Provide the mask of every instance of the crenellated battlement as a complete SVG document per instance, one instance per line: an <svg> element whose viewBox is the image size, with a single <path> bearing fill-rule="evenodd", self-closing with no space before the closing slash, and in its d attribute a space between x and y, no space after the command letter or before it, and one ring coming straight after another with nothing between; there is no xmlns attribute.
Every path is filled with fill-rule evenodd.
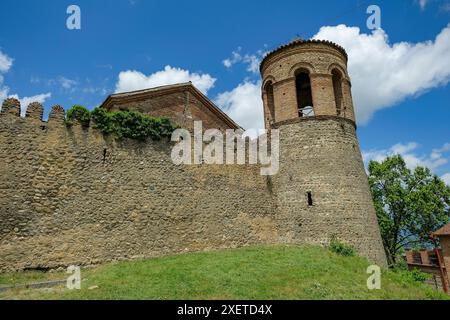
<svg viewBox="0 0 450 320"><path fill-rule="evenodd" d="M13 115L20 116L20 107L21 109L20 101L14 98L8 98L6 99L5 99L2 105L1 114L9 114Z"/></svg>
<svg viewBox="0 0 450 320"><path fill-rule="evenodd" d="M50 112L49 116L48 121L44 121L43 117L44 113L44 108L42 104L38 102L33 102L28 105L26 110L25 117L21 117L21 104L19 100L14 98L8 98L3 101L0 116L7 116L21 118L27 121L47 122L50 124L64 124L65 118L65 111L63 107L59 105L53 106Z"/></svg>
<svg viewBox="0 0 450 320"><path fill-rule="evenodd" d="M26 117L35 120L42 121L43 119L43 114L44 112L42 104L38 102L33 102L29 104L26 110Z"/></svg>
<svg viewBox="0 0 450 320"><path fill-rule="evenodd" d="M50 113L49 114L48 122L50 123L61 124L59 125L64 124L65 118L65 111L63 107L59 105L54 105L51 109Z"/></svg>

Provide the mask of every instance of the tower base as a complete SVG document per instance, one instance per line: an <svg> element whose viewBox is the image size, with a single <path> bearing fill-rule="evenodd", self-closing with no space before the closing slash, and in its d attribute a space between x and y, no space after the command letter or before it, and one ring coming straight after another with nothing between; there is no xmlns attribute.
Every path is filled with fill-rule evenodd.
<svg viewBox="0 0 450 320"><path fill-rule="evenodd" d="M386 259L375 211L353 121L343 118L331 116L317 116L308 118L299 118L274 125L280 130L280 169L278 174L273 177L273 182L279 219L279 233L282 237L281 241L288 243L305 243L327 245L333 237L355 247L358 253L381 266L387 266Z"/></svg>

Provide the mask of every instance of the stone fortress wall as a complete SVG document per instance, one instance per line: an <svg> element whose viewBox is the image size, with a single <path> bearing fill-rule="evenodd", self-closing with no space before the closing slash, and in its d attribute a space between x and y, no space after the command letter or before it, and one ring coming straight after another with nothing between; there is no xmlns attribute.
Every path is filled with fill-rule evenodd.
<svg viewBox="0 0 450 320"><path fill-rule="evenodd" d="M106 137L95 129L83 129L80 124L67 129L64 123L64 111L58 107L53 108L48 123L41 121L39 110L20 119L18 108L4 105L0 118L0 153L2 157L0 172L0 270L43 269L71 265L84 265L116 260L157 256L170 253L234 247L262 243L275 243L277 239L276 213L266 177L260 175L259 168L255 166L226 165L174 165L170 157L171 141L156 141L140 142L129 140L121 141ZM30 109L43 107L35 103Z"/></svg>
<svg viewBox="0 0 450 320"><path fill-rule="evenodd" d="M382 266L387 265L357 137L348 75L346 70L347 56L338 46L317 41L295 41L267 55L261 66L266 127L280 129L280 146L279 173L271 177L261 176L259 165L174 165L170 157L172 143L166 140L141 142L115 139L92 128L84 128L76 124L68 129L64 123L64 110L58 106L53 107L48 122L42 121L42 105L35 103L29 105L26 118L20 118L18 100L6 99L0 114L0 154L2 158L0 169L0 271L55 268L72 264L86 265L118 260L151 257L172 253L237 247L256 244L328 244L332 236L353 245L360 254ZM298 71L308 74L315 114L311 117L299 116L297 108L298 96L306 97L297 84ZM341 87L336 89L337 78Z"/></svg>

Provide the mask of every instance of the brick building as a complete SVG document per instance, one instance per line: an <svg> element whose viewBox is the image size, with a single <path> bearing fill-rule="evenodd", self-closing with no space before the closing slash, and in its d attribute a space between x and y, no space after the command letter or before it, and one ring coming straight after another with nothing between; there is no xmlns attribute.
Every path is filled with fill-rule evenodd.
<svg viewBox="0 0 450 320"><path fill-rule="evenodd" d="M109 111L133 110L153 116L160 117L166 117L175 123L186 129L193 130L193 121L202 121L203 129L208 129L212 128L221 130L232 129L239 129L240 127L218 107L213 103L190 82L188 82L134 91L130 92L118 93L108 96L101 106Z"/></svg>
<svg viewBox="0 0 450 320"><path fill-rule="evenodd" d="M408 269L411 270L417 269L424 273L431 274L431 278L426 281L433 287L438 290L443 290L442 280L441 273L439 267L438 258L435 250L428 250L424 249L422 250L407 250L405 253L405 258L408 265ZM443 268L445 269L445 265Z"/></svg>
<svg viewBox="0 0 450 320"><path fill-rule="evenodd" d="M448 289L450 285L450 222L438 230L432 233L431 237L439 242L441 249L437 251L435 250L428 250L424 249L420 250L409 250L405 252L405 257L409 270L417 269L425 273L431 274L432 278L427 282L437 289L442 290L445 285Z"/></svg>
<svg viewBox="0 0 450 320"><path fill-rule="evenodd" d="M442 261L446 269L447 278L447 282L448 286L446 287L450 287L450 223L449 223L444 226L432 234L432 238L437 239L438 239L441 247L442 253Z"/></svg>

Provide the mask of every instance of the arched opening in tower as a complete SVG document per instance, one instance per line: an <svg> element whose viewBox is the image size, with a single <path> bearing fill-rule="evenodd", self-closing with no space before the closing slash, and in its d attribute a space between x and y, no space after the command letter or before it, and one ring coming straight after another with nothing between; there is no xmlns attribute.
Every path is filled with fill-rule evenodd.
<svg viewBox="0 0 450 320"><path fill-rule="evenodd" d="M342 76L339 70L334 69L332 72L332 78L334 94L335 99L336 111L338 116L341 115L342 111L342 103L343 99L342 86Z"/></svg>
<svg viewBox="0 0 450 320"><path fill-rule="evenodd" d="M296 73L296 82L297 104L298 116L301 117L313 116L314 114L312 98L311 86L310 77L308 71L301 70Z"/></svg>
<svg viewBox="0 0 450 320"><path fill-rule="evenodd" d="M269 123L275 121L275 111L274 100L273 85L271 81L270 81L266 84L265 89L265 91L267 99L267 105L270 119L268 119L269 121Z"/></svg>

